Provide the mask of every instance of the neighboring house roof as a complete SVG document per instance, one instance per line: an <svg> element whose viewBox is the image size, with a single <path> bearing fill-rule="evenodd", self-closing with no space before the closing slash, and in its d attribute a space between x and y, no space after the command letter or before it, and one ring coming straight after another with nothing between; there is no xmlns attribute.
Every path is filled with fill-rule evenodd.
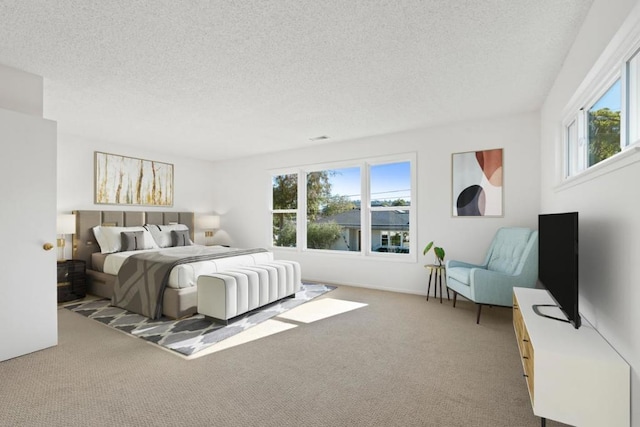
<svg viewBox="0 0 640 427"><path fill-rule="evenodd" d="M409 212L402 210L391 210L389 211L372 211L372 229L382 230L409 231ZM330 216L321 218L316 221L320 223L334 222L345 228L360 228L361 223L360 218L361 214L361 210L356 208L351 210Z"/></svg>

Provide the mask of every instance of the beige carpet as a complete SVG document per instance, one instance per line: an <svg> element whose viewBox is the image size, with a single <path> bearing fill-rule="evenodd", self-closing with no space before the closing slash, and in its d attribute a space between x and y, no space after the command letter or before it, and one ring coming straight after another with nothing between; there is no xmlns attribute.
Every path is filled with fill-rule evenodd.
<svg viewBox="0 0 640 427"><path fill-rule="evenodd" d="M0 426L479 426L540 426L540 421L532 413L511 323L511 311L504 308L484 308L480 325L475 325L475 308L462 300L454 310L449 302L416 296L342 286L322 297L367 304L340 314L307 323L290 319L283 320L294 326L275 334L188 361L65 309L59 310L59 346L0 363ZM549 427L561 425L549 420Z"/></svg>

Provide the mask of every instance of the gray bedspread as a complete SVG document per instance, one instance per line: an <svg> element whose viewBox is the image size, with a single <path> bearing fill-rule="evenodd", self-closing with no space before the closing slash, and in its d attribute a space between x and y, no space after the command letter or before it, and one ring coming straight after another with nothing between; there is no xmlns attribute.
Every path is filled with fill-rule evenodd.
<svg viewBox="0 0 640 427"><path fill-rule="evenodd" d="M181 254L173 252L147 252L133 255L125 260L121 267L115 280L114 291L111 304L153 319L161 318L162 310L163 294L168 282L169 276L172 268L180 264L244 255L268 251L264 249L240 249L196 247L186 247L185 252ZM187 255L188 250L192 251Z"/></svg>

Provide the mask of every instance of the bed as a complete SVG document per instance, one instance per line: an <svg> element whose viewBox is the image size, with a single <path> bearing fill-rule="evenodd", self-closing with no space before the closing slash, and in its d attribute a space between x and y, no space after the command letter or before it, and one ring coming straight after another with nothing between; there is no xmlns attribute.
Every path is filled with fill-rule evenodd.
<svg viewBox="0 0 640 427"><path fill-rule="evenodd" d="M132 255L158 251L170 255L191 250L198 252L225 252L234 250L226 247L204 247L199 245L144 249L131 251L127 248L118 246L115 253L102 253L98 238L104 243L104 236L100 236L100 230L116 233L120 238L119 227L128 227L121 230L137 230L146 224L162 225L182 230L174 233L183 233L182 237L189 241L194 241L194 212L155 212L76 210L76 231L73 244L73 258L86 261L87 268L88 293L105 298L112 298L117 275L125 260ZM172 268L162 299L162 315L173 318L181 318L195 314L197 310L197 279L201 275L224 271L234 266L267 263L273 261L273 253L262 250L235 256L204 260L176 266Z"/></svg>

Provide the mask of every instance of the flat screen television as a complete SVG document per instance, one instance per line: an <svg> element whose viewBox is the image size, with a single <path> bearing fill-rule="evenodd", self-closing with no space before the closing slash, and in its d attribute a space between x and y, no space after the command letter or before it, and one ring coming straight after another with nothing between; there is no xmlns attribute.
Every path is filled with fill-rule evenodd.
<svg viewBox="0 0 640 427"><path fill-rule="evenodd" d="M539 257L538 278L567 318L567 320L559 319L571 323L576 329L580 327L581 323L578 307L578 212L566 212L568 213L539 214Z"/></svg>

